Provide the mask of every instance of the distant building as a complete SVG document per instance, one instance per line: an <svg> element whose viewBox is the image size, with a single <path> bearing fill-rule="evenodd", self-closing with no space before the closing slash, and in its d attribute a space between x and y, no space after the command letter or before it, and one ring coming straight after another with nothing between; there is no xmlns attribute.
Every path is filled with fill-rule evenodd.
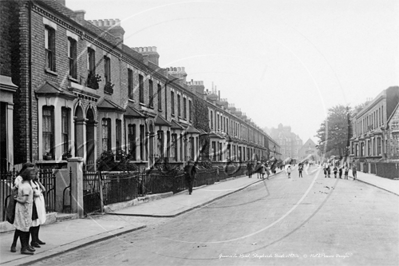
<svg viewBox="0 0 399 266"><path fill-rule="evenodd" d="M398 158L399 119L398 109L399 99L399 86L394 86L382 91L380 94L365 107L361 111L356 114L352 121L353 136L350 141L350 152L353 157L362 161L367 160L378 160L383 159Z"/></svg>
<svg viewBox="0 0 399 266"><path fill-rule="evenodd" d="M312 155L314 160L317 161L319 160L318 150L315 143L310 139L308 139L299 150L299 160L302 160L306 158L310 155Z"/></svg>
<svg viewBox="0 0 399 266"><path fill-rule="evenodd" d="M281 124L279 124L277 129L275 128L271 128L271 138L272 138L277 141L277 142L280 146L280 150L282 159L288 158L289 157L295 159L299 159L299 153L298 155L299 150L302 146L303 142L300 138L299 136L292 132L291 131L291 127L289 126L284 126Z"/></svg>

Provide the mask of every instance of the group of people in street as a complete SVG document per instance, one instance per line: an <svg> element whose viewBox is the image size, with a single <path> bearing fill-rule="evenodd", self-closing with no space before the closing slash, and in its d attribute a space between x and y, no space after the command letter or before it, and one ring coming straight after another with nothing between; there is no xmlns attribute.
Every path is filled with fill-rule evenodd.
<svg viewBox="0 0 399 266"><path fill-rule="evenodd" d="M249 178L252 178L252 174L256 173L258 179L264 179L265 177L265 175L267 175L266 179L270 179L269 178L271 171L271 167L266 162L262 162L258 161L256 165L252 165L254 164L250 161L248 161L247 166L247 173Z"/></svg>
<svg viewBox="0 0 399 266"><path fill-rule="evenodd" d="M350 167L352 170L353 180L357 180L357 169L356 164L352 164L351 168L348 163L344 163L343 165L338 165L335 163L327 161L323 163L323 170L325 178L331 178L331 171L333 172L334 176L334 178L344 179L348 180L349 178L349 173Z"/></svg>
<svg viewBox="0 0 399 266"><path fill-rule="evenodd" d="M45 202L43 194L45 188L38 179L38 172L36 169L34 164L30 163L25 163L19 173L15 180L12 188L13 192L13 198L15 202L15 210L13 223L15 230L13 240L11 247L11 252L16 252L18 238L20 239L21 247L21 254L32 255L34 254L36 248L40 248L40 245L45 245L46 243L40 240L39 235L40 225L44 224L46 220L46 215ZM32 241L29 243L30 236Z"/></svg>

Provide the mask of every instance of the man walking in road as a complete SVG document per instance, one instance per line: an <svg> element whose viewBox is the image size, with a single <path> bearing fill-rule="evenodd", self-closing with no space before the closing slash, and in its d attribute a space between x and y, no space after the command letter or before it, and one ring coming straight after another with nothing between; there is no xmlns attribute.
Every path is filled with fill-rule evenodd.
<svg viewBox="0 0 399 266"><path fill-rule="evenodd" d="M194 178L195 180L196 169L195 164L194 166L191 160L189 160L184 168L186 184L188 188L189 194L190 195L192 194L193 186Z"/></svg>

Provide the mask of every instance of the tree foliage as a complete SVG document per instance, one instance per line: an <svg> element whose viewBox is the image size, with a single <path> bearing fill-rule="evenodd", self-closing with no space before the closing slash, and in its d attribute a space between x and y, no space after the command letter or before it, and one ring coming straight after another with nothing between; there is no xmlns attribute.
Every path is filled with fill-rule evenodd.
<svg viewBox="0 0 399 266"><path fill-rule="evenodd" d="M350 122L351 108L341 105L330 108L326 120L322 122L316 136L319 137L318 148L322 154L327 154L343 156L345 155L347 146L349 143L349 139L351 136L351 126Z"/></svg>

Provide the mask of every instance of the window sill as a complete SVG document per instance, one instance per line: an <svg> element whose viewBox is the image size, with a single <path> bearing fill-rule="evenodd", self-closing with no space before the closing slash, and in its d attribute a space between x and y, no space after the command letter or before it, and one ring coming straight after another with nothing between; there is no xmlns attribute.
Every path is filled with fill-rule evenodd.
<svg viewBox="0 0 399 266"><path fill-rule="evenodd" d="M69 75L68 76L68 80L69 80L75 83L79 84L79 81L75 78Z"/></svg>
<svg viewBox="0 0 399 266"><path fill-rule="evenodd" d="M145 107L146 107L145 103L139 102L139 105Z"/></svg>
<svg viewBox="0 0 399 266"><path fill-rule="evenodd" d="M135 103L135 100L129 98L128 101L134 103Z"/></svg>
<svg viewBox="0 0 399 266"><path fill-rule="evenodd" d="M55 72L47 68L45 68L45 72L54 76L58 76L58 73Z"/></svg>
<svg viewBox="0 0 399 266"><path fill-rule="evenodd" d="M161 111L163 110L158 108L158 112L163 112Z"/></svg>

